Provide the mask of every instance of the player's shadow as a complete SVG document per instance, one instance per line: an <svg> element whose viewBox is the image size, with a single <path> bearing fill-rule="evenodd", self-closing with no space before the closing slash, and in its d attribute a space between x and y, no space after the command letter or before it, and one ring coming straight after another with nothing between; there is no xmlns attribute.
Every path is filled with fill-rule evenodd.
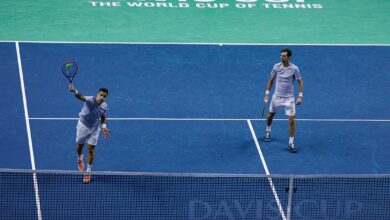
<svg viewBox="0 0 390 220"><path fill-rule="evenodd" d="M265 137L261 137L257 139L263 151L269 151L269 150L273 151L286 152L290 152L288 148L288 140L278 137L271 137L271 141L269 142L265 141Z"/></svg>
<svg viewBox="0 0 390 220"><path fill-rule="evenodd" d="M262 136L257 138L258 141L260 145L268 145L273 143L277 143L280 144L287 141L288 140L282 140L281 138L277 137L271 137L271 141L267 142L265 139L264 135Z"/></svg>

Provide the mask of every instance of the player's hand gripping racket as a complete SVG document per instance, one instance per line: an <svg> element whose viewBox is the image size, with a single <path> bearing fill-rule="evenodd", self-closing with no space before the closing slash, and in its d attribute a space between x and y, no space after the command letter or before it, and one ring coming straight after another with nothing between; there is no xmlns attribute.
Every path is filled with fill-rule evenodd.
<svg viewBox="0 0 390 220"><path fill-rule="evenodd" d="M62 72L64 75L68 80L70 84L70 87L73 87L73 80L76 75L78 70L78 66L76 62L74 61L66 61L62 66Z"/></svg>
<svg viewBox="0 0 390 220"><path fill-rule="evenodd" d="M262 109L261 118L264 118L264 115L265 109L267 105L268 99L264 99L263 105Z"/></svg>
<svg viewBox="0 0 390 220"><path fill-rule="evenodd" d="M107 139L111 137L111 130L110 130L107 128L103 128L102 132L104 140L105 139Z"/></svg>

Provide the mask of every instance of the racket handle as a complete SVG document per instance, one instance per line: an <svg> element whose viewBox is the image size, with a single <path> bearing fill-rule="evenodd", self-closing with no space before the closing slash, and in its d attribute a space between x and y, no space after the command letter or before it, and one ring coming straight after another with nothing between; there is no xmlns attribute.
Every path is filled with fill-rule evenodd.
<svg viewBox="0 0 390 220"><path fill-rule="evenodd" d="M76 95L80 94L79 93L77 89L75 88L73 84L70 84L69 87L69 91L75 94Z"/></svg>
<svg viewBox="0 0 390 220"><path fill-rule="evenodd" d="M70 86L71 88L75 88L73 81L68 81L70 82Z"/></svg>

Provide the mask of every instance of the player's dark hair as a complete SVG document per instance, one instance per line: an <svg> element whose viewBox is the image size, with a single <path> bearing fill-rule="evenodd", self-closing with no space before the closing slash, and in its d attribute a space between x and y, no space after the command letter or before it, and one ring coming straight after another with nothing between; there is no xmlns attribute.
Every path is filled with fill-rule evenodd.
<svg viewBox="0 0 390 220"><path fill-rule="evenodd" d="M287 52L287 56L290 57L292 55L292 51L290 49L286 48L285 48L281 50L280 53Z"/></svg>
<svg viewBox="0 0 390 220"><path fill-rule="evenodd" d="M108 94L108 89L104 88L100 88L99 91L99 92L103 92Z"/></svg>

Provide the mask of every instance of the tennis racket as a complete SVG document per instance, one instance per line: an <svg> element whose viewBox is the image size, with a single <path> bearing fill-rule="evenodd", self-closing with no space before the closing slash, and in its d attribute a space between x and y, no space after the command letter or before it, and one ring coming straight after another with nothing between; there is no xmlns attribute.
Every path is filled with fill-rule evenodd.
<svg viewBox="0 0 390 220"><path fill-rule="evenodd" d="M67 78L69 82L71 87L73 87L73 80L76 75L78 70L78 66L76 62L74 61L67 61L63 63L62 68L62 72L66 78Z"/></svg>
<svg viewBox="0 0 390 220"><path fill-rule="evenodd" d="M263 105L262 111L261 118L264 118L264 114L267 103L268 102L264 102Z"/></svg>
<svg viewBox="0 0 390 220"><path fill-rule="evenodd" d="M268 100L264 100L262 109L261 118L265 118L264 117L265 110L268 102Z"/></svg>

